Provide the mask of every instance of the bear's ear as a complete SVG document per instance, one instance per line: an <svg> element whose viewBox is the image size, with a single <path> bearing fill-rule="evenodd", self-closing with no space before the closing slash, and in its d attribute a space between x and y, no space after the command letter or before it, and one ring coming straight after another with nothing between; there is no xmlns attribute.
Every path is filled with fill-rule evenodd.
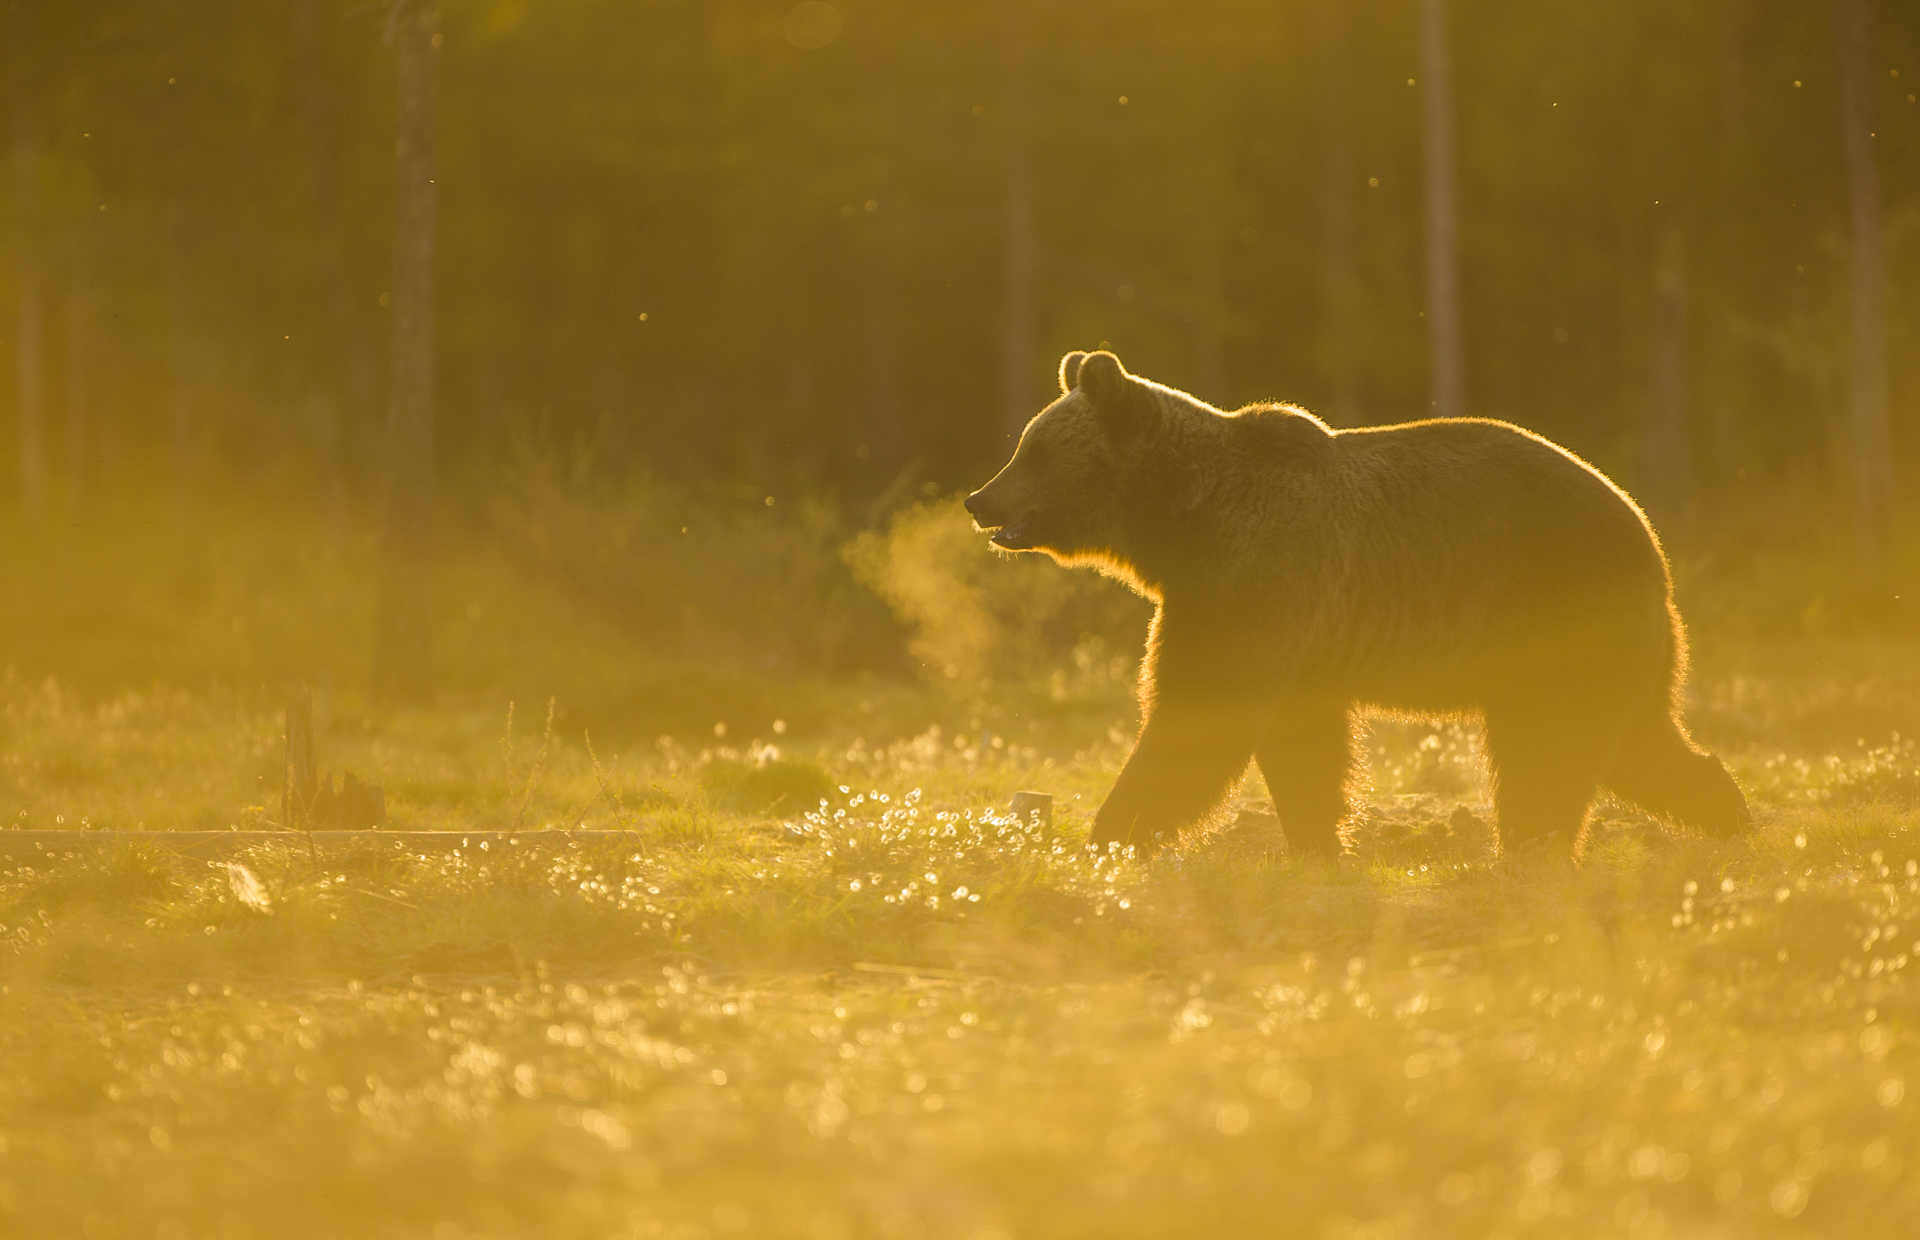
<svg viewBox="0 0 1920 1240"><path fill-rule="evenodd" d="M1082 364L1088 356L1084 351L1073 351L1066 354L1061 361L1059 372L1060 387L1063 394L1070 393L1077 385Z"/></svg>
<svg viewBox="0 0 1920 1240"><path fill-rule="evenodd" d="M1130 439L1148 430L1153 419L1154 411L1149 392L1126 372L1116 356L1109 352L1100 351L1086 355L1078 367L1077 386L1081 394L1092 406L1110 435L1117 440Z"/></svg>

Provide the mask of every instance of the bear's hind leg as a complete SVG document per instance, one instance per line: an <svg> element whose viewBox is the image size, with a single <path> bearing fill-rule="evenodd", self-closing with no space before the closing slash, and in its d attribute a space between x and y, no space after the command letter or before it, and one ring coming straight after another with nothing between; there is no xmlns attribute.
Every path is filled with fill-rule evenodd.
<svg viewBox="0 0 1920 1240"><path fill-rule="evenodd" d="M1337 828L1350 809L1349 790L1357 769L1356 736L1349 706L1344 702L1291 703L1280 711L1256 748L1255 756L1291 851L1301 854L1336 856L1343 847Z"/></svg>
<svg viewBox="0 0 1920 1240"><path fill-rule="evenodd" d="M1663 701L1659 701L1632 724L1603 783L1608 791L1658 819L1724 838L1743 835L1752 830L1753 820L1744 795L1722 763L1711 754L1698 749L1682 731Z"/></svg>
<svg viewBox="0 0 1920 1240"><path fill-rule="evenodd" d="M1617 715L1592 708L1550 709L1539 707L1486 710L1486 747L1493 778L1498 833L1503 852L1527 851L1570 857L1578 845L1620 733Z"/></svg>

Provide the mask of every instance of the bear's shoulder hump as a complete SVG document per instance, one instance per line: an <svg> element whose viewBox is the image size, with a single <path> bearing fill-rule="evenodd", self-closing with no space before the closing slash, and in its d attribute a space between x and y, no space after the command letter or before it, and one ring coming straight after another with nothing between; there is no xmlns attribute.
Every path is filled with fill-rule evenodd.
<svg viewBox="0 0 1920 1240"><path fill-rule="evenodd" d="M1325 423L1305 410L1289 405L1271 404L1250 406L1231 415L1247 442L1250 450L1261 453L1274 453L1296 456L1324 451L1331 446L1333 433Z"/></svg>

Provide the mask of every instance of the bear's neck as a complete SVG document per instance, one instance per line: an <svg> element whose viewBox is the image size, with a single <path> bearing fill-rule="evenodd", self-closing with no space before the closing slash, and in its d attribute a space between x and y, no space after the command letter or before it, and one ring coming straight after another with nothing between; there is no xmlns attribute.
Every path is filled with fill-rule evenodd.
<svg viewBox="0 0 1920 1240"><path fill-rule="evenodd" d="M1124 545L1115 547L1112 558L1140 593L1157 601L1163 599L1169 591L1180 592L1182 582L1190 578L1205 576L1205 571L1196 561L1196 549L1211 546L1211 541L1198 530L1198 514L1166 512L1158 522L1147 511L1130 514Z"/></svg>
<svg viewBox="0 0 1920 1240"><path fill-rule="evenodd" d="M1221 428L1203 425L1176 427L1177 440L1163 449L1150 452L1141 462L1131 486L1124 489L1131 501L1122 517L1122 535L1113 549L1114 558L1134 579L1140 592L1157 601L1189 579L1207 580L1212 574L1212 566L1206 563L1206 550L1220 545L1214 529L1223 514L1206 501L1211 441Z"/></svg>

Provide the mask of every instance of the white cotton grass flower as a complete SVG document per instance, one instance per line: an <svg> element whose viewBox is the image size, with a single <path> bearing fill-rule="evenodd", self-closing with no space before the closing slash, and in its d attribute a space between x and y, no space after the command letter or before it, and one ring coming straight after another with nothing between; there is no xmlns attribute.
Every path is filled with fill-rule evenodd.
<svg viewBox="0 0 1920 1240"><path fill-rule="evenodd" d="M235 862L221 863L226 872L230 887L237 900L246 907L265 915L272 915L273 909L271 897L258 877L245 865Z"/></svg>

